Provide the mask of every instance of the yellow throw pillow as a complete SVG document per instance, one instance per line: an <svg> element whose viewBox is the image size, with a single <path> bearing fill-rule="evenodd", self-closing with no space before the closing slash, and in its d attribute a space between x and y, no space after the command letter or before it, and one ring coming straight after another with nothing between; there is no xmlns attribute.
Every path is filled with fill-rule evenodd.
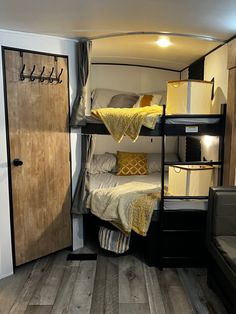
<svg viewBox="0 0 236 314"><path fill-rule="evenodd" d="M152 102L153 95L143 95L141 99L140 104L139 106L141 107L150 106L151 104L151 100Z"/></svg>
<svg viewBox="0 0 236 314"><path fill-rule="evenodd" d="M117 175L121 176L136 175L147 175L148 173L147 160L147 154L145 153L138 153L122 152L118 151L117 154Z"/></svg>
<svg viewBox="0 0 236 314"><path fill-rule="evenodd" d="M162 99L162 95L160 94L142 94L144 95L140 95L138 101L135 103L133 107L135 108L148 106L159 105L160 105Z"/></svg>

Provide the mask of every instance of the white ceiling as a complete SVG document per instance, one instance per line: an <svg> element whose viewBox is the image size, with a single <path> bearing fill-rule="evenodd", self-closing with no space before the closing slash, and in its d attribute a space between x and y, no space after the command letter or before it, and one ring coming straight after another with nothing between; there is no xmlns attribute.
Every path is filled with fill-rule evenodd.
<svg viewBox="0 0 236 314"><path fill-rule="evenodd" d="M71 38L90 37L113 33L140 32L169 32L210 36L222 40L226 40L236 34L236 0L230 0L156 0L46 0L35 1L25 0L0 0L0 28L20 31L53 35ZM175 37L171 38L173 45L165 49L155 47L153 43L155 36L142 36L119 37L95 40L93 47L93 61L127 63L169 67L175 69L179 69L187 65L219 44L220 42L203 41L198 39L180 38Z"/></svg>
<svg viewBox="0 0 236 314"><path fill-rule="evenodd" d="M166 48L161 48L156 45L157 35L134 35L132 36L126 36L103 39L98 39L93 42L92 57L92 61L100 63L107 62L112 63L135 64L150 66L156 66L171 69L181 70L217 46L220 43L199 40L188 38L177 37L171 36L170 38L172 45Z"/></svg>

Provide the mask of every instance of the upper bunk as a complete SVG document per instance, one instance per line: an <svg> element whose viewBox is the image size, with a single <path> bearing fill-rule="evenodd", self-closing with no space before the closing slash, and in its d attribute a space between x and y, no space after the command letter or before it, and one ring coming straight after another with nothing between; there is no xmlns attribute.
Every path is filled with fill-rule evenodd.
<svg viewBox="0 0 236 314"><path fill-rule="evenodd" d="M142 127L139 136L160 136L164 135L169 136L200 135L224 136L225 123L226 105L223 105L222 113L218 114L182 114L165 115L165 104L163 107L163 115L158 118L155 125L155 129L150 129L144 126ZM82 134L89 134L108 135L109 132L105 125L99 120L90 116L85 119L80 127Z"/></svg>
<svg viewBox="0 0 236 314"><path fill-rule="evenodd" d="M140 110L154 105L159 108L159 112L152 124L152 128L147 128L149 118L151 118L152 114L146 116L142 127L139 134L141 136L176 136L194 135L198 136L203 135L221 136L224 135L226 110L226 105L217 106L212 102L214 86L212 82L208 81L186 80L180 80L178 81L169 81L167 84L167 92L165 98L167 105L158 102L158 94L153 95L143 95L138 97L133 94L126 95L120 94L113 96L108 104L100 106L101 105L98 101L99 106L92 107L92 113L85 115L78 126L83 134L110 134L106 122L103 123L101 115L95 116L97 110L105 108L109 110L119 109L124 110L132 110L132 108L137 108L137 102ZM127 102L135 97L140 99L131 107L126 106ZM150 100L149 105L143 104L149 96L156 101ZM95 106L97 100L95 94ZM105 98L103 94L103 102ZM121 102L124 101L125 105Z"/></svg>

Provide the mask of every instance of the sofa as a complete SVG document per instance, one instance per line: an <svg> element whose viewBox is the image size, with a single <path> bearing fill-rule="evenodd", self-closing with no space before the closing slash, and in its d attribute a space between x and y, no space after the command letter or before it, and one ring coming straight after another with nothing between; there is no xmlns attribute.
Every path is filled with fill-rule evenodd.
<svg viewBox="0 0 236 314"><path fill-rule="evenodd" d="M207 280L208 282L208 286L218 294L222 300L229 313L236 313L236 187L218 187L216 188L210 188L207 218L207 248L209 255Z"/></svg>

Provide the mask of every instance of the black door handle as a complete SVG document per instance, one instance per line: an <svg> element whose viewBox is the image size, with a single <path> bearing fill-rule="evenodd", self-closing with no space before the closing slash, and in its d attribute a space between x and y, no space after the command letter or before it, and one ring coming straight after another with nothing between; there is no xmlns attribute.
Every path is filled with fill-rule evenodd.
<svg viewBox="0 0 236 314"><path fill-rule="evenodd" d="M13 160L13 164L15 167L22 166L23 165L23 161L22 161L19 159L15 159Z"/></svg>

